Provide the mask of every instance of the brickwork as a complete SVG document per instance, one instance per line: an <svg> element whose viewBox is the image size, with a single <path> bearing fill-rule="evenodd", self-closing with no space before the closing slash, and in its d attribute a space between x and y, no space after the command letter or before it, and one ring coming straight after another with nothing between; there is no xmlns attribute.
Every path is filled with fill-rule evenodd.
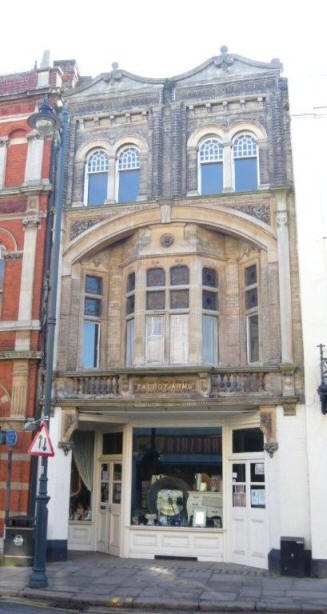
<svg viewBox="0 0 327 614"><path fill-rule="evenodd" d="M39 184L34 181L31 189L26 182L26 166L31 129L26 120L40 102L51 84L53 103L59 94L63 71L58 67L48 69L48 85L39 87L39 74L37 70L12 75L0 76L0 117L9 119L1 123L0 132L3 160L0 171L3 175L0 191L0 244L4 251L4 273L0 320L0 428L15 428L18 433L18 443L13 452L12 482L10 514L28 514L31 509L31 463L26 451L33 435L21 431L26 417L34 417L39 405L38 378L39 361L30 353L41 353L40 324L42 317L44 262L48 201L51 188L50 184L51 140L47 140L44 145ZM7 446L0 446L0 535L3 527L6 476L7 472ZM22 296L21 291L24 280L22 274L23 267L28 279ZM28 254L33 252L33 241L35 241L35 262ZM20 356L23 348L25 353L24 361ZM44 191L44 185L49 185L49 190ZM25 253L27 245L29 252Z"/></svg>

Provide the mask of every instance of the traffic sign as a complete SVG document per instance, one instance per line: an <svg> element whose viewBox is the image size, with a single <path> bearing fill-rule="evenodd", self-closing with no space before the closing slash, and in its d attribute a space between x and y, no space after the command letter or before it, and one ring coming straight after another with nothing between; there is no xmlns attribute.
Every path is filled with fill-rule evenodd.
<svg viewBox="0 0 327 614"><path fill-rule="evenodd" d="M14 430L10 430L6 431L6 444L7 446L12 447L16 445L18 440L18 436L16 431Z"/></svg>
<svg viewBox="0 0 327 614"><path fill-rule="evenodd" d="M27 452L31 455L37 456L50 457L54 456L54 451L46 423L42 422Z"/></svg>

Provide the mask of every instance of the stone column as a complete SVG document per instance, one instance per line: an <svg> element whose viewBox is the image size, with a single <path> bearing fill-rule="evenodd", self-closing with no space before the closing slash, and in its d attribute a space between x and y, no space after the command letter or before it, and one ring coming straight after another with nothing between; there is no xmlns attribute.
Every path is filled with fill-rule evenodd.
<svg viewBox="0 0 327 614"><path fill-rule="evenodd" d="M25 230L20 292L19 293L19 300L18 321L22 321L31 323L32 317L32 304L34 288L34 276L37 236L38 227L41 220L38 209L28 210L26 216L23 218L22 223ZM29 350L30 346L30 334L27 330L26 332L16 333L15 350ZM34 196L29 204L36 207L38 204Z"/></svg>
<svg viewBox="0 0 327 614"><path fill-rule="evenodd" d="M28 145L27 158L25 172L25 184L36 184L41 183L42 175L43 150L44 146L44 139L40 137L41 136L34 131L27 135Z"/></svg>
<svg viewBox="0 0 327 614"><path fill-rule="evenodd" d="M288 216L287 203L287 191L284 189L275 191L277 206L276 220L277 224L278 253L279 271L279 292L280 306L282 363L293 363L292 338L292 314L291 293L290 270L289 241Z"/></svg>
<svg viewBox="0 0 327 614"><path fill-rule="evenodd" d="M187 154L187 196L196 196L200 194L201 188L200 183L200 179L198 169L197 151L197 147L189 147Z"/></svg>
<svg viewBox="0 0 327 614"><path fill-rule="evenodd" d="M225 142L223 150L223 192L233 192L233 169L232 142Z"/></svg>
<svg viewBox="0 0 327 614"><path fill-rule="evenodd" d="M110 155L112 156L108 156L108 179L107 198L106 203L110 204L115 203L118 199L118 192L116 188L116 184L118 181L118 175L116 172L116 160L115 156ZM116 192L117 193L117 200L116 198Z"/></svg>
<svg viewBox="0 0 327 614"><path fill-rule="evenodd" d="M0 188L1 190L4 186L5 182L6 166L7 151L8 143L8 137L4 136L0 138Z"/></svg>

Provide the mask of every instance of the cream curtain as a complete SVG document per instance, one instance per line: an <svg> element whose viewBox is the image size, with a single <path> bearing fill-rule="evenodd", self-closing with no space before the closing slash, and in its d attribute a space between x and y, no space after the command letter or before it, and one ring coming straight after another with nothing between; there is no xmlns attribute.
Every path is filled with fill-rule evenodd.
<svg viewBox="0 0 327 614"><path fill-rule="evenodd" d="M88 490L92 492L93 482L93 467L94 445L94 433L87 431L76 431L73 435L74 448L73 449L73 457L81 478Z"/></svg>

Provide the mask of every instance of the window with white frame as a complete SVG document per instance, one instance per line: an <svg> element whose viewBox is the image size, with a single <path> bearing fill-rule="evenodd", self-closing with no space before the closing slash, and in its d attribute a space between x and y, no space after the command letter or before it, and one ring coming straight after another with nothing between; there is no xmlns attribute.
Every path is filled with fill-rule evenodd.
<svg viewBox="0 0 327 614"><path fill-rule="evenodd" d="M259 325L258 302L258 286L257 265L253 264L245 268L244 275L245 273L245 307L247 331L247 357L249 363L254 363L259 361Z"/></svg>
<svg viewBox="0 0 327 614"><path fill-rule="evenodd" d="M3 297L3 293L4 275L5 267L4 252L4 248L1 244L0 247L0 316L1 316Z"/></svg>
<svg viewBox="0 0 327 614"><path fill-rule="evenodd" d="M198 155L200 193L204 195L220 193L223 191L223 145L216 137L205 138L200 145Z"/></svg>
<svg viewBox="0 0 327 614"><path fill-rule="evenodd" d="M92 206L103 205L107 199L109 162L107 153L102 149L98 149L91 152L87 158L86 162L85 177L84 200L84 205Z"/></svg>
<svg viewBox="0 0 327 614"><path fill-rule="evenodd" d="M152 364L186 364L188 360L189 332L189 268L184 265L170 267L168 283L167 283L165 270L161 268L152 268L147 270L146 283L146 316L145 328L146 332L145 345L145 362Z"/></svg>
<svg viewBox="0 0 327 614"><path fill-rule="evenodd" d="M217 272L214 268L204 267L202 269L202 359L204 364L218 365L218 316L219 312L218 291L218 277Z"/></svg>
<svg viewBox="0 0 327 614"><path fill-rule="evenodd" d="M125 147L118 153L117 164L118 183L117 202L129 202L136 201L139 194L140 172L141 165L140 160L140 151L134 146L130 145Z"/></svg>
<svg viewBox="0 0 327 614"><path fill-rule="evenodd" d="M128 367L133 366L134 362L134 349L135 313L135 271L128 274L126 286L126 366Z"/></svg>
<svg viewBox="0 0 327 614"><path fill-rule="evenodd" d="M256 190L258 186L258 150L256 141L253 135L249 134L241 134L234 139L233 144L234 176L234 181L235 191L247 191Z"/></svg>
<svg viewBox="0 0 327 614"><path fill-rule="evenodd" d="M86 275L85 280L84 305L83 339L82 348L82 366L85 368L95 368L99 366L100 323L102 311L102 278L97 276L90 275Z"/></svg>

